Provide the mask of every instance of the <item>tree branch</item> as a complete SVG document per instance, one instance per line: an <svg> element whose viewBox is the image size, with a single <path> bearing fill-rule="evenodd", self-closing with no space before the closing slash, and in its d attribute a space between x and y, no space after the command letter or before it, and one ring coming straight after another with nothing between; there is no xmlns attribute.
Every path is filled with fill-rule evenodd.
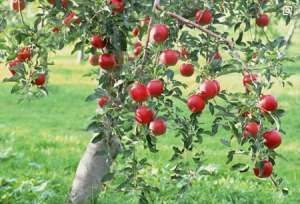
<svg viewBox="0 0 300 204"><path fill-rule="evenodd" d="M223 38L222 36L215 33L214 32L202 27L194 22L187 19L172 12L166 11L160 6L158 5L156 5L156 8L157 10L165 12L165 14L166 14L179 21L187 26L191 28L196 28L209 35L217 39L222 42L226 43L230 48L234 48L234 42L231 41L231 40Z"/></svg>
<svg viewBox="0 0 300 204"><path fill-rule="evenodd" d="M172 12L166 11L160 6L158 5L156 5L156 9L160 11L162 11L166 14L179 21L188 27L192 29L198 29L203 32L207 34L207 35L215 38L221 42L223 42L227 44L232 50L232 56L239 60L242 65L243 69L244 72L248 72L248 67L246 63L242 60L240 55L237 51L235 47L235 45L233 41L224 38L220 35L199 25L194 22L187 19Z"/></svg>

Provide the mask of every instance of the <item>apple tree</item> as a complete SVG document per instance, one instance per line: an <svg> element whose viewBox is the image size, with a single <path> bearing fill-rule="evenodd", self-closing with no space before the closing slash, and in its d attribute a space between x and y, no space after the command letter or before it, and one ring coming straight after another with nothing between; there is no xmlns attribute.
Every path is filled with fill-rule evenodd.
<svg viewBox="0 0 300 204"><path fill-rule="evenodd" d="M161 191L146 173L151 171L154 161L149 161L141 152L141 147L159 156L157 145L160 141L160 137L175 137L180 139L181 145L169 144L174 154L166 161L168 172L165 176L170 179L169 185L179 183L179 194L186 192L195 180L201 176L214 174L203 167L203 152L199 150L204 137L216 135L221 128L227 132L227 137L221 141L229 149L226 163L233 162L231 169L242 172L252 171L259 178L269 178L277 188L286 191L281 184L282 180L273 169L277 158L282 156L275 151L281 144L284 131L280 126L280 118L284 112L280 107L280 102L268 91L277 80L284 85L291 83L287 81L289 75L284 71L283 62L290 60L284 53L290 39L269 31L271 25L283 24L287 27L297 16L295 12L300 2L296 0L247 0L235 1L213 0L209 1L195 0L152 1L148 0L96 0L92 1L74 0L10 0L1 2L0 31L0 57L6 64L11 76L3 81L13 83L11 92L21 95L23 100L47 95L49 73L52 63L47 54L60 50L69 44L74 47L72 53L79 51L84 53L85 58L95 69L86 75L97 78L97 84L94 92L87 96L87 101L97 101L99 107L87 129L94 134L78 166L69 197L70 203L85 203L96 199L103 184L115 177L122 177L122 182L118 184L117 189L126 193L134 191L138 193L139 203L151 203L153 194ZM233 73L239 74L244 78L240 85L245 87L243 92L223 89L218 77ZM207 108L213 119L208 129L203 123L203 112ZM30 5L36 14L31 20L23 14ZM248 160L247 164L234 161L236 155L242 155ZM200 86L188 85L182 81L183 76L194 82ZM183 160L185 155L189 155L194 164L188 163ZM118 154L121 165L112 165ZM288 6L291 12L287 13L283 12ZM176 68L182 77L178 77Z"/></svg>

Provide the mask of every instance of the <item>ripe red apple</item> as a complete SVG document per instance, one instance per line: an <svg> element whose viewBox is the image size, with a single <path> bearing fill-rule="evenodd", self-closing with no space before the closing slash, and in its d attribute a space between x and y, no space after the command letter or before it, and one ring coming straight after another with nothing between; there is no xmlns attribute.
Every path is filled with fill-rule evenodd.
<svg viewBox="0 0 300 204"><path fill-rule="evenodd" d="M91 55L90 55L88 59L89 63L93 66L95 66L99 64L99 55L97 54L93 54Z"/></svg>
<svg viewBox="0 0 300 204"><path fill-rule="evenodd" d="M221 56L220 52L216 51L218 52L216 52L213 54L211 59L210 62L214 61L212 60L218 61L222 61L222 54Z"/></svg>
<svg viewBox="0 0 300 204"><path fill-rule="evenodd" d="M133 37L135 37L139 35L140 31L139 27L135 27L134 29L133 27L132 33Z"/></svg>
<svg viewBox="0 0 300 204"><path fill-rule="evenodd" d="M46 77L44 73L40 73L42 74L38 74L37 78L35 79L35 83L37 86L41 86L44 85L45 81L46 81Z"/></svg>
<svg viewBox="0 0 300 204"><path fill-rule="evenodd" d="M243 80L243 84L247 91L248 89L249 91L249 85L251 85L251 84L256 82L258 77L258 76L257 74L247 73L245 74L244 75Z"/></svg>
<svg viewBox="0 0 300 204"><path fill-rule="evenodd" d="M245 125L244 137L246 138L250 135L252 135L255 139L257 135L257 133L258 133L260 129L260 125L256 122L250 122Z"/></svg>
<svg viewBox="0 0 300 204"><path fill-rule="evenodd" d="M177 51L173 50L165 50L161 53L160 58L161 63L167 66L172 66L177 64L178 60L178 55Z"/></svg>
<svg viewBox="0 0 300 204"><path fill-rule="evenodd" d="M251 115L251 112L247 111L245 112L241 112L241 116L246 117L251 117L252 113Z"/></svg>
<svg viewBox="0 0 300 204"><path fill-rule="evenodd" d="M9 62L9 67L8 68L12 75L15 75L16 74L16 70L12 69L20 63L22 62L17 58L16 59Z"/></svg>
<svg viewBox="0 0 300 204"><path fill-rule="evenodd" d="M52 27L52 32L55 33L56 33L60 32L60 28L58 27L54 27L53 29Z"/></svg>
<svg viewBox="0 0 300 204"><path fill-rule="evenodd" d="M114 68L117 64L116 59L114 54L103 54L99 56L99 63L100 67L106 70L110 70Z"/></svg>
<svg viewBox="0 0 300 204"><path fill-rule="evenodd" d="M17 53L17 58L22 62L27 60L31 60L32 56L32 52L30 48L28 47L22 47L22 49L21 47Z"/></svg>
<svg viewBox="0 0 300 204"><path fill-rule="evenodd" d="M98 103L99 107L103 108L107 103L109 101L109 97L107 96L102 96L98 101Z"/></svg>
<svg viewBox="0 0 300 204"><path fill-rule="evenodd" d="M270 19L269 21L269 16L266 14L260 14L258 18L256 20L256 25L260 27L264 27L268 26Z"/></svg>
<svg viewBox="0 0 300 204"><path fill-rule="evenodd" d="M137 102L142 102L147 100L148 98L147 89L145 85L141 83L137 82L139 83L136 83L132 86L130 90L130 94L133 100Z"/></svg>
<svg viewBox="0 0 300 204"><path fill-rule="evenodd" d="M150 20L150 16L145 16L143 20L141 21L141 25L144 26L149 24Z"/></svg>
<svg viewBox="0 0 300 204"><path fill-rule="evenodd" d="M186 76L188 77L193 75L194 71L194 65L192 64L187 63L183 63L180 67L180 71L181 75Z"/></svg>
<svg viewBox="0 0 300 204"><path fill-rule="evenodd" d="M272 131L268 131L263 134L264 140L265 138L265 144L264 142L265 146L266 146L270 149L274 149L278 147L281 143L282 142L281 135L277 130L270 130Z"/></svg>
<svg viewBox="0 0 300 204"><path fill-rule="evenodd" d="M79 25L81 22L81 20L78 16L77 19L76 18L75 23Z"/></svg>
<svg viewBox="0 0 300 204"><path fill-rule="evenodd" d="M190 110L190 111L195 113L198 112L202 112L204 110L205 106L205 102L203 98L201 96L197 95L193 95L191 96L190 96L187 102L188 107Z"/></svg>
<svg viewBox="0 0 300 204"><path fill-rule="evenodd" d="M210 10L208 9L203 10L205 11L201 10L198 10L195 15L196 23L197 23L203 26L203 25L207 25L211 23L212 19L212 14Z"/></svg>
<svg viewBox="0 0 300 204"><path fill-rule="evenodd" d="M134 54L136 57L140 55L142 51L142 47L140 46L136 47L134 49Z"/></svg>
<svg viewBox="0 0 300 204"><path fill-rule="evenodd" d="M148 124L153 120L154 116L154 112L149 108L145 106L141 106L136 110L135 117L136 121L141 124Z"/></svg>
<svg viewBox="0 0 300 204"><path fill-rule="evenodd" d="M69 0L61 0L61 4L63 8L67 8L69 3Z"/></svg>
<svg viewBox="0 0 300 204"><path fill-rule="evenodd" d="M142 43L139 41L138 41L134 43L134 47L136 48L137 47L142 47Z"/></svg>
<svg viewBox="0 0 300 204"><path fill-rule="evenodd" d="M152 121L149 126L150 131L155 135L161 135L165 133L167 128L166 122L164 120L160 119L155 119L157 120Z"/></svg>
<svg viewBox="0 0 300 204"><path fill-rule="evenodd" d="M189 57L189 53L187 49L183 47L181 47L179 51L181 57L185 59L186 61Z"/></svg>
<svg viewBox="0 0 300 204"><path fill-rule="evenodd" d="M26 6L26 1L24 0L11 0L11 9L16 12L18 12L24 10Z"/></svg>
<svg viewBox="0 0 300 204"><path fill-rule="evenodd" d="M252 170L254 170L254 173L257 177L264 178L271 176L273 167L272 163L266 160L264 160L260 162L262 164L257 164L256 167ZM264 167L261 170L259 167L260 165Z"/></svg>
<svg viewBox="0 0 300 204"><path fill-rule="evenodd" d="M73 12L71 12L64 18L63 23L65 25L69 26L75 18L77 14L76 13L72 11Z"/></svg>
<svg viewBox="0 0 300 204"><path fill-rule="evenodd" d="M203 99L207 100L213 98L218 95L219 91L219 89L220 89L218 84L217 81L211 80L206 80L201 84L200 89L200 93L203 98Z"/></svg>
<svg viewBox="0 0 300 204"><path fill-rule="evenodd" d="M63 8L67 8L69 3L69 0L61 0L61 5ZM57 4L56 3L56 0L48 0L49 3L53 5Z"/></svg>
<svg viewBox="0 0 300 204"><path fill-rule="evenodd" d="M164 24L157 24L153 26L150 33L150 38L156 43L162 43L167 39L169 35L169 31L168 27Z"/></svg>
<svg viewBox="0 0 300 204"><path fill-rule="evenodd" d="M274 96L270 95L265 95L260 97L259 106L262 112L266 112L270 111L272 112L277 110L277 106L278 106L277 100Z"/></svg>
<svg viewBox="0 0 300 204"><path fill-rule="evenodd" d="M118 13L122 13L125 7L125 4L123 0L110 0L108 1L109 3L112 7L112 9L113 13L117 14Z"/></svg>
<svg viewBox="0 0 300 204"><path fill-rule="evenodd" d="M217 96L221 90L221 88L220 84L218 80L212 80L212 81L215 85L217 88Z"/></svg>
<svg viewBox="0 0 300 204"><path fill-rule="evenodd" d="M93 35L90 40L91 44L94 48L97 48L101 49L105 47L106 46L106 42L101 36L97 35Z"/></svg>
<svg viewBox="0 0 300 204"><path fill-rule="evenodd" d="M151 80L147 85L147 92L149 96L156 97L160 96L162 94L164 90L164 85L162 81L160 80Z"/></svg>
<svg viewBox="0 0 300 204"><path fill-rule="evenodd" d="M21 63L20 59L16 58L15 59L9 62L9 68L13 68L13 67L17 66L17 64Z"/></svg>

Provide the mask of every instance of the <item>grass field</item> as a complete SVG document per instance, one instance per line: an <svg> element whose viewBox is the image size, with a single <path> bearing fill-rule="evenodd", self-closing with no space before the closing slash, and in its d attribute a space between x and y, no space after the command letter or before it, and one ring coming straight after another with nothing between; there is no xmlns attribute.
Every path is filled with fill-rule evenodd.
<svg viewBox="0 0 300 204"><path fill-rule="evenodd" d="M0 84L0 203L45 203L54 204L64 203L79 159L91 137L84 129L96 108L96 103L90 103L84 102L85 97L94 90L95 82L81 76L92 68L88 65L75 65L75 57L62 52L52 59L57 63L51 69L51 74L49 90L50 96L42 99L20 104L17 103L18 96L10 95L10 84ZM207 137L199 148L205 151L206 162L215 164L219 167L216 176L197 181L184 197L176 198L175 186L166 186L163 179L158 184L163 190L152 198L162 203L204 203L300 203L300 99L300 60L295 64L290 64L286 67L289 72L296 73L290 80L294 83L294 87L287 87L283 88L278 85L271 92L276 95L280 102L280 107L286 109L287 113L283 119L282 124L287 133L284 137L282 146L277 151L287 157L288 161L280 160L275 168L279 175L285 178L290 192L288 196L284 196L273 187L270 180L258 180L250 172L243 174L230 171L230 166L225 164L227 148L220 143L220 139L227 136L221 133L214 137ZM171 153L169 147L174 141L173 135L168 134L158 140L160 152L156 154L144 152L155 165L159 172ZM125 195L109 190L106 194L101 195L100 203L137 203L136 196L131 194ZM226 89L234 89L241 86L241 77L234 75L230 75L221 79L222 86ZM293 53L299 53L299 41L291 49ZM6 70L0 69L0 78L8 75ZM205 121L209 120L208 112L202 116ZM192 87L197 85L189 83Z"/></svg>

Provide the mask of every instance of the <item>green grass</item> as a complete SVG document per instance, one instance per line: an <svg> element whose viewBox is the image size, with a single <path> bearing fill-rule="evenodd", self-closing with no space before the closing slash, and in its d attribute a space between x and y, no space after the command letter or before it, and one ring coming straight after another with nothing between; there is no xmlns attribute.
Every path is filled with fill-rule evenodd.
<svg viewBox="0 0 300 204"><path fill-rule="evenodd" d="M56 65L51 68L52 72L49 86L50 96L42 99L17 104L18 96L10 95L10 84L0 84L0 179L0 199L4 203L40 203L59 204L65 201L78 161L91 137L84 129L96 108L96 102L88 103L84 102L85 97L92 92L96 82L81 76L92 68L87 65L74 65L74 57L59 53L60 57L55 58ZM205 151L206 164L212 163L218 166L216 176L209 177L195 182L191 189L181 198L176 198L176 185L169 185L163 177L158 184L162 190L159 194L153 196L153 200L160 204L163 200L167 203L265 203L300 203L300 141L299 137L300 123L300 113L299 109L300 103L300 74L291 77L294 84L293 88L289 87L281 88L278 84L271 92L278 97L280 104L287 112L282 122L283 126L287 133L284 137L284 141L278 151L290 160L280 160L275 168L279 175L284 177L290 192L289 196L284 196L277 192L272 185L270 180L259 180L254 177L251 172L243 174L230 171L230 165L225 164L227 148L220 143L220 139L229 136L221 132L215 137L206 137L203 144L196 148ZM155 166L157 172L152 172L151 176L158 178L171 154L170 145L177 141L171 133L158 139L158 147L161 151L157 154L153 154L146 151L143 152ZM125 195L109 190L106 194L101 195L101 203L137 203L135 194ZM241 79L236 74L221 78L222 86L226 89L240 87ZM287 66L289 71L299 73L299 63ZM0 76L8 76L7 70L0 70ZM207 112L203 116L204 123L210 120ZM197 86L189 82L191 88Z"/></svg>

